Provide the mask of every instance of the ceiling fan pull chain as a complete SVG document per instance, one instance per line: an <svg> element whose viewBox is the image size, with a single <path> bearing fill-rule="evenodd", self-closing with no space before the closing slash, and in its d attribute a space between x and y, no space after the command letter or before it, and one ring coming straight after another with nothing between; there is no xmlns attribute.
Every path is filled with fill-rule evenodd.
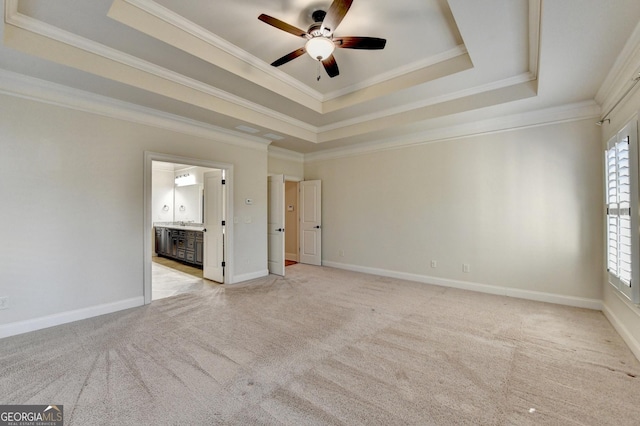
<svg viewBox="0 0 640 426"><path fill-rule="evenodd" d="M320 62L321 61L317 61L317 81L320 81L321 77Z"/></svg>

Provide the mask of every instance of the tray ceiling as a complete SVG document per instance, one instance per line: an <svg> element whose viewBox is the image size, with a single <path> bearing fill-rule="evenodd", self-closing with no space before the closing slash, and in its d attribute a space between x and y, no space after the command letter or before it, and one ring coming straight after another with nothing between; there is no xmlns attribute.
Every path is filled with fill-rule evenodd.
<svg viewBox="0 0 640 426"><path fill-rule="evenodd" d="M463 0L355 0L335 34L387 38L386 49L378 51L339 49L335 52L341 75L330 79L321 68L318 82L318 63L306 54L278 68L268 65L274 60L302 46L305 41L257 20L262 12L304 29L310 25L310 11L327 8L331 2L303 0L220 2L188 2L176 0L19 0L5 0L3 59L0 67L236 132L253 129L251 135L272 140L272 145L304 153L373 142L382 138L402 138L452 122L487 117L506 111L519 112L593 99L622 46L637 24L640 8L631 1L627 14L607 11L611 18L596 20L598 10L581 11L571 18L590 22L599 30L616 29L587 49L577 36L585 32L580 28L564 27L567 43L558 42L562 14L570 15L566 6L542 4L541 0L490 0L476 3ZM544 63L545 54L554 55L567 48L579 63L595 60L591 75L582 78L580 83L571 82L571 66ZM566 78L573 91L566 94L543 93L540 78L551 87ZM598 52L597 47L606 43L614 45Z"/></svg>

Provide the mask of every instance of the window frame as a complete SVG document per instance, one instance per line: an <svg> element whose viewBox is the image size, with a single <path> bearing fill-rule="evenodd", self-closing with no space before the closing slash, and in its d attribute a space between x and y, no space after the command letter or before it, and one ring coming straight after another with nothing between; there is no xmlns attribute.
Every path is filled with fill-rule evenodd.
<svg viewBox="0 0 640 426"><path fill-rule="evenodd" d="M605 265L607 269L607 282L633 303L640 304L640 257L639 206L639 183L638 166L639 162L638 137L638 119L636 117L629 122L607 142L604 158L605 162L604 176L605 180ZM623 275L619 273L621 264L620 249L624 237L620 233L621 217L630 221L630 281L628 285ZM628 139L628 163L629 193L628 202L620 203L620 183L618 147L620 143L625 143ZM615 190L615 196L616 202L612 203L610 196L611 150L615 150L616 154L614 172L616 177ZM612 271L610 262L612 258L612 242L610 230L610 226L613 221L617 223L615 244L616 268Z"/></svg>

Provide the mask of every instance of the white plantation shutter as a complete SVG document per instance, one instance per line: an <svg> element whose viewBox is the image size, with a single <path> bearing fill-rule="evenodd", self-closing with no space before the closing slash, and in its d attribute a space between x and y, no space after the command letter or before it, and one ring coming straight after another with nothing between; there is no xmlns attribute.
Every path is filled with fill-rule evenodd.
<svg viewBox="0 0 640 426"><path fill-rule="evenodd" d="M638 263L637 259L638 255L638 242L639 238L637 220L638 209L637 160L637 124L635 120L609 141L605 155L607 220L607 267L609 274L609 282L638 304Z"/></svg>

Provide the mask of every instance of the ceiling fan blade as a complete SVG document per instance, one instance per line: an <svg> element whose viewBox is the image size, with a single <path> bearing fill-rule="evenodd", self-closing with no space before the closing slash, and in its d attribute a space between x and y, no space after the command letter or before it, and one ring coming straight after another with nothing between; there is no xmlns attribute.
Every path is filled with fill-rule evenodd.
<svg viewBox="0 0 640 426"><path fill-rule="evenodd" d="M334 56L330 55L328 58L322 61L324 67L328 75L332 78L338 75L339 75L339 71L337 63Z"/></svg>
<svg viewBox="0 0 640 426"><path fill-rule="evenodd" d="M307 32L303 30L286 23L278 19L265 14L261 14L258 19L274 27L289 33L303 38L307 38Z"/></svg>
<svg viewBox="0 0 640 426"><path fill-rule="evenodd" d="M386 43L386 39L370 37L341 37L333 39L335 46L341 48L360 49L373 50L377 50L384 49Z"/></svg>
<svg viewBox="0 0 640 426"><path fill-rule="evenodd" d="M334 32L348 11L352 4L353 0L334 0L326 14L321 26L321 31L324 35L325 29L332 33Z"/></svg>
<svg viewBox="0 0 640 426"><path fill-rule="evenodd" d="M277 67L286 63L302 55L306 52L306 48L302 47L278 59L271 64L272 66Z"/></svg>

